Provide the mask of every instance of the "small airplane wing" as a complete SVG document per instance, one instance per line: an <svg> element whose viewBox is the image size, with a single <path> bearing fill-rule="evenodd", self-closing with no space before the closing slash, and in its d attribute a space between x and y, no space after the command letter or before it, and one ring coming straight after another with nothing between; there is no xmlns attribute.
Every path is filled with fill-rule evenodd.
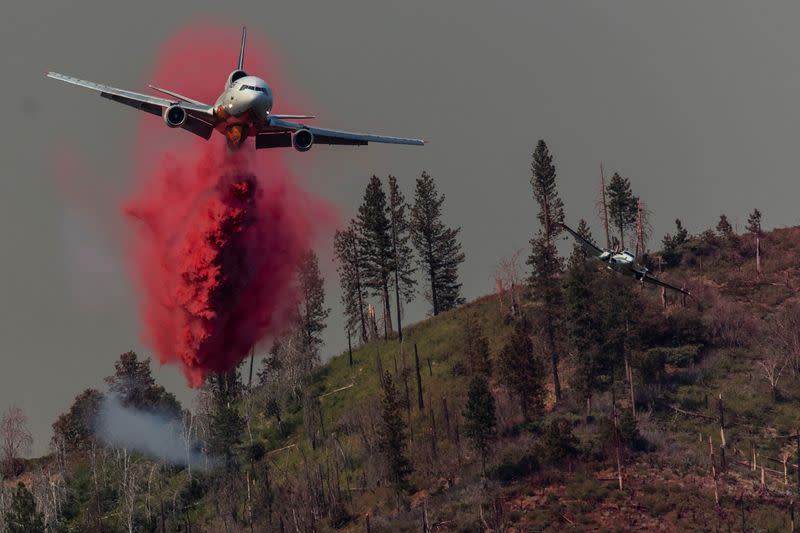
<svg viewBox="0 0 800 533"><path fill-rule="evenodd" d="M154 115L161 116L165 108L177 104L186 110L188 116L185 124L181 127L204 138L208 139L213 131L214 115L212 107L196 101L183 101L177 98L168 99L121 89L53 72L47 72L47 77L100 92L102 97L136 108Z"/></svg>
<svg viewBox="0 0 800 533"><path fill-rule="evenodd" d="M643 280L649 283L669 289L691 296L691 293L685 289L679 288L657 278L648 272L644 274Z"/></svg>
<svg viewBox="0 0 800 533"><path fill-rule="evenodd" d="M306 129L314 135L314 143L319 144L357 145L366 145L371 142L376 143L403 144L404 145L424 145L426 141L418 139L374 135L327 129L308 126L298 123L289 122L275 117L271 117L269 122L272 129L281 129L291 131Z"/></svg>
<svg viewBox="0 0 800 533"><path fill-rule="evenodd" d="M598 258L607 251L600 248L564 224L561 224L562 228L569 232L581 246L588 255L593 258Z"/></svg>

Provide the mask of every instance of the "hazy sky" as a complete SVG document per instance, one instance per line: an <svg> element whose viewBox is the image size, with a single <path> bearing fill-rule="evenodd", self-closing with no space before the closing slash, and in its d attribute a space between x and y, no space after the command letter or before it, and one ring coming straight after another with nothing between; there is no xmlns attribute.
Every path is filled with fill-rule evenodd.
<svg viewBox="0 0 800 533"><path fill-rule="evenodd" d="M141 117L133 110L44 77L44 71L54 70L134 90L144 90L159 46L188 21L213 18L233 29L231 62L235 61L238 24L268 40L285 68L284 85L297 88L314 109L290 111L317 113L321 126L427 138L427 147L313 148L313 164L304 163L303 154L289 153L313 189L339 206L344 220L352 216L370 174L395 174L411 198L415 176L428 169L446 195L446 220L461 227L466 261L461 271L465 295L471 298L493 290L492 273L499 259L526 245L534 229L535 209L528 184L530 153L538 138L545 138L554 155L569 222L585 216L596 231L595 205L600 162L632 180L634 189L649 205L657 240L679 216L692 232L713 225L722 211L741 226L754 206L762 210L767 227L797 225L800 94L800 5L795 2L482 2L405 0L401 2L205 2L13 2L0 20L0 60L5 126L0 132L0 244L4 252L0 270L0 410L16 402L29 415L38 453L46 449L52 422L85 387L100 387L119 354L130 349L149 354L140 341L136 297L117 244L122 225L116 205L99 205L102 198L120 199L133 186L129 146ZM325 262L329 300L335 311L327 336L328 352L344 346L338 310L339 292L332 263ZM176 368L156 368L157 380L185 401L192 396ZM428 305L421 299L407 311L410 322L423 318ZM56 168L72 169L59 179ZM331 243L319 253L330 258Z"/></svg>

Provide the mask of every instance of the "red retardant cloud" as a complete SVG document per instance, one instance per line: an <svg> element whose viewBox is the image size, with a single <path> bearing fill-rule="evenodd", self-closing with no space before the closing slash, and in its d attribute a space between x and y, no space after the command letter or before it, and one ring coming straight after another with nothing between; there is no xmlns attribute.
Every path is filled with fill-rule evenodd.
<svg viewBox="0 0 800 533"><path fill-rule="evenodd" d="M168 129L158 118L144 115L136 144L137 189L123 209L134 228L128 249L141 293L141 309L145 341L154 349L161 362L181 365L191 386L200 386L208 373L228 370L239 363L258 340L283 333L291 323L297 296L296 275L303 253L313 246L320 234L336 222L332 206L303 189L284 163L280 149L255 152L251 139L236 153L230 152L218 132L207 142L181 129ZM168 41L160 53L153 83L211 104L222 89L228 73L235 68L239 38L238 29L194 24ZM277 67L262 55L267 48L249 35L245 69L267 80L279 98Z"/></svg>

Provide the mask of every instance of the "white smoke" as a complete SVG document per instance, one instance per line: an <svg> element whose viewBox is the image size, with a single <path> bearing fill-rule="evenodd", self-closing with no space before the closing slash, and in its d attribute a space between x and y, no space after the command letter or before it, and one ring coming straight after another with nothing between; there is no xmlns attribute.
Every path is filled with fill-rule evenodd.
<svg viewBox="0 0 800 533"><path fill-rule="evenodd" d="M158 462L194 467L207 465L208 461L198 449L191 428L183 424L181 420L176 420L160 414L143 411L123 406L116 396L108 395L102 402L95 421L95 435L109 446L139 452Z"/></svg>

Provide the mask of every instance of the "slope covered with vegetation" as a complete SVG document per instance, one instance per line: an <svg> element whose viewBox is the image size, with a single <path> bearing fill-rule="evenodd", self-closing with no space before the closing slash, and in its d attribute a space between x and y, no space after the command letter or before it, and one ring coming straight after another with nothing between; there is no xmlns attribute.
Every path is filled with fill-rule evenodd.
<svg viewBox="0 0 800 533"><path fill-rule="evenodd" d="M164 467L140 454L102 445L80 430L86 399L79 399L64 423L76 432L50 456L20 464L21 476L6 481L2 503L7 517L34 512L13 489L19 479L27 485L49 530L80 531L313 531L430 531L614 529L627 530L685 530L690 529L787 530L792 519L792 502L797 492L798 369L800 304L797 295L800 228L773 230L760 238L761 274L756 273L753 234L726 237L710 233L688 239L671 249L662 277L690 286L695 298L685 301L668 294L665 307L659 292L595 269L590 272L597 306L631 302L625 354L632 371L617 363L597 364L589 411L580 373L586 362L573 349L575 333L564 321L561 328L563 398L556 404L541 339L531 334L544 402L524 415L517 381L503 362L520 321L536 322L542 307L517 287L516 307L509 292L488 296L406 328L403 341L374 339L319 366L302 392L276 386L269 375L287 378L267 363L262 370L262 384L234 392L230 416L241 416L241 439L234 439L232 460ZM476 375L487 376L497 420L489 440L485 474L465 415L469 385ZM183 416L203 443L215 440L213 409L198 408L194 417ZM152 383L145 383L143 396L170 405L169 395ZM391 425L403 434L400 447L386 447ZM406 459L399 476L393 475L394 453ZM573 272L569 268L560 281L567 289ZM721 446L720 405L723 415L725 446ZM630 401L631 388L636 399L635 416Z"/></svg>

